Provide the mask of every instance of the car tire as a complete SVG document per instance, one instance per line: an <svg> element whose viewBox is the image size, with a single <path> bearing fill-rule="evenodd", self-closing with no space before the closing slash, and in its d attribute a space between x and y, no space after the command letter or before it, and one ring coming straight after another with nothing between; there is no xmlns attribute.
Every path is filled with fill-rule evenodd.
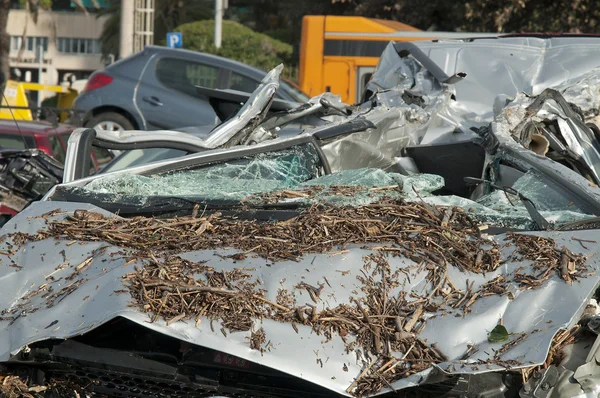
<svg viewBox="0 0 600 398"><path fill-rule="evenodd" d="M133 130L135 129L133 125L128 118L121 114L114 112L105 112L99 114L95 116L86 123L85 122L85 127L93 128L102 126L103 124L105 131L109 126L108 130L116 131L119 130Z"/></svg>

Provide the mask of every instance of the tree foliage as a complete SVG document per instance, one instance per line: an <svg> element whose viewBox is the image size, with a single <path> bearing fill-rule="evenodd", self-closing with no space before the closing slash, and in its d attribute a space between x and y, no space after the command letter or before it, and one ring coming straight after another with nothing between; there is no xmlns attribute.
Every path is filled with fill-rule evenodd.
<svg viewBox="0 0 600 398"><path fill-rule="evenodd" d="M297 43L300 37L302 15L352 15L400 21L423 30L485 32L504 33L543 32L600 33L600 1L594 0L467 0L463 2L440 0L292 0L285 1L272 0L230 0L230 7L238 7L251 10L240 16L241 22L259 31L289 40L290 43Z"/></svg>
<svg viewBox="0 0 600 398"><path fill-rule="evenodd" d="M288 64L291 62L292 50L291 45L272 38L264 34L258 33L247 27L236 22L224 20L222 27L222 46L218 50L214 45L214 21L210 19L181 25L174 30L183 33L183 46L187 49L214 54L249 64L264 69L270 69L280 63Z"/></svg>
<svg viewBox="0 0 600 398"><path fill-rule="evenodd" d="M593 0L503 0L468 0L464 2L450 2L443 0L430 0L425 2L421 0L330 0L347 5L346 13L351 14L397 20L425 30L519 33L526 32L553 32L594 33L598 32L598 17L600 17L600 2Z"/></svg>
<svg viewBox="0 0 600 398"><path fill-rule="evenodd" d="M351 8L349 4L328 0L229 0L229 9L227 13L229 17L237 19L241 23L257 31L293 45L298 46L301 37L302 17L306 15L344 15L349 13Z"/></svg>

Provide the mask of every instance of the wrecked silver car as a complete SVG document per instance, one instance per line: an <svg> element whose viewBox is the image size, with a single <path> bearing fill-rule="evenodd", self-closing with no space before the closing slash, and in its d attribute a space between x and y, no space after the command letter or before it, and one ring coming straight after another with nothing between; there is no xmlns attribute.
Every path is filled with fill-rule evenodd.
<svg viewBox="0 0 600 398"><path fill-rule="evenodd" d="M5 388L29 394L132 396L294 396L313 397L377 395L483 397L595 397L600 391L599 351L600 313L596 300L600 221L600 132L595 122L600 110L600 42L593 38L507 38L389 44L382 56L361 104L349 106L327 92L303 104L279 103L273 111L281 67L273 69L233 116L202 136L176 132L108 132L79 128L70 138L63 181L5 225L0 250L2 306L0 314L0 352ZM121 150L180 150L187 154L93 176L88 176L90 146ZM211 104L221 110L239 101L239 93L213 90Z"/></svg>

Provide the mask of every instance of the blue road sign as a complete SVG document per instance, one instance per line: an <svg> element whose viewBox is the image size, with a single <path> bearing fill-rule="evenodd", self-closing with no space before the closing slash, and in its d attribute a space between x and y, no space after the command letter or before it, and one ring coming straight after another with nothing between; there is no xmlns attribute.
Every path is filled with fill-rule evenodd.
<svg viewBox="0 0 600 398"><path fill-rule="evenodd" d="M167 38L167 46L170 48L181 48L182 46L182 33L180 32L170 32L166 34Z"/></svg>

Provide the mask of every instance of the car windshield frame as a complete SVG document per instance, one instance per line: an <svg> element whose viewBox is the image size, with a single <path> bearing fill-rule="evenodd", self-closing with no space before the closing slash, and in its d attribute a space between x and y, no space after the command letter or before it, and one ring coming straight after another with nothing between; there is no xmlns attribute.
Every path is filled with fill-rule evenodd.
<svg viewBox="0 0 600 398"><path fill-rule="evenodd" d="M47 195L46 200L62 200L63 194L58 195L59 199L54 199L53 196L57 191L68 192L69 201L94 202L90 199L93 192L80 189L91 182L100 178L110 178L114 176L133 174L144 176L157 176L201 168L206 165L217 164L222 164L227 162L268 153L282 151L305 145L312 148L319 162L320 175L327 175L331 173L329 164L314 136L307 134L302 134L295 137L281 141L269 143L265 145L243 146L226 150L208 151L196 153L176 158L158 161L143 165L88 177L59 185ZM109 194L113 198L102 203L118 205L119 198L124 198L129 195ZM102 206L108 209L116 206ZM148 200L153 198L147 196ZM185 200L184 196L179 197Z"/></svg>

